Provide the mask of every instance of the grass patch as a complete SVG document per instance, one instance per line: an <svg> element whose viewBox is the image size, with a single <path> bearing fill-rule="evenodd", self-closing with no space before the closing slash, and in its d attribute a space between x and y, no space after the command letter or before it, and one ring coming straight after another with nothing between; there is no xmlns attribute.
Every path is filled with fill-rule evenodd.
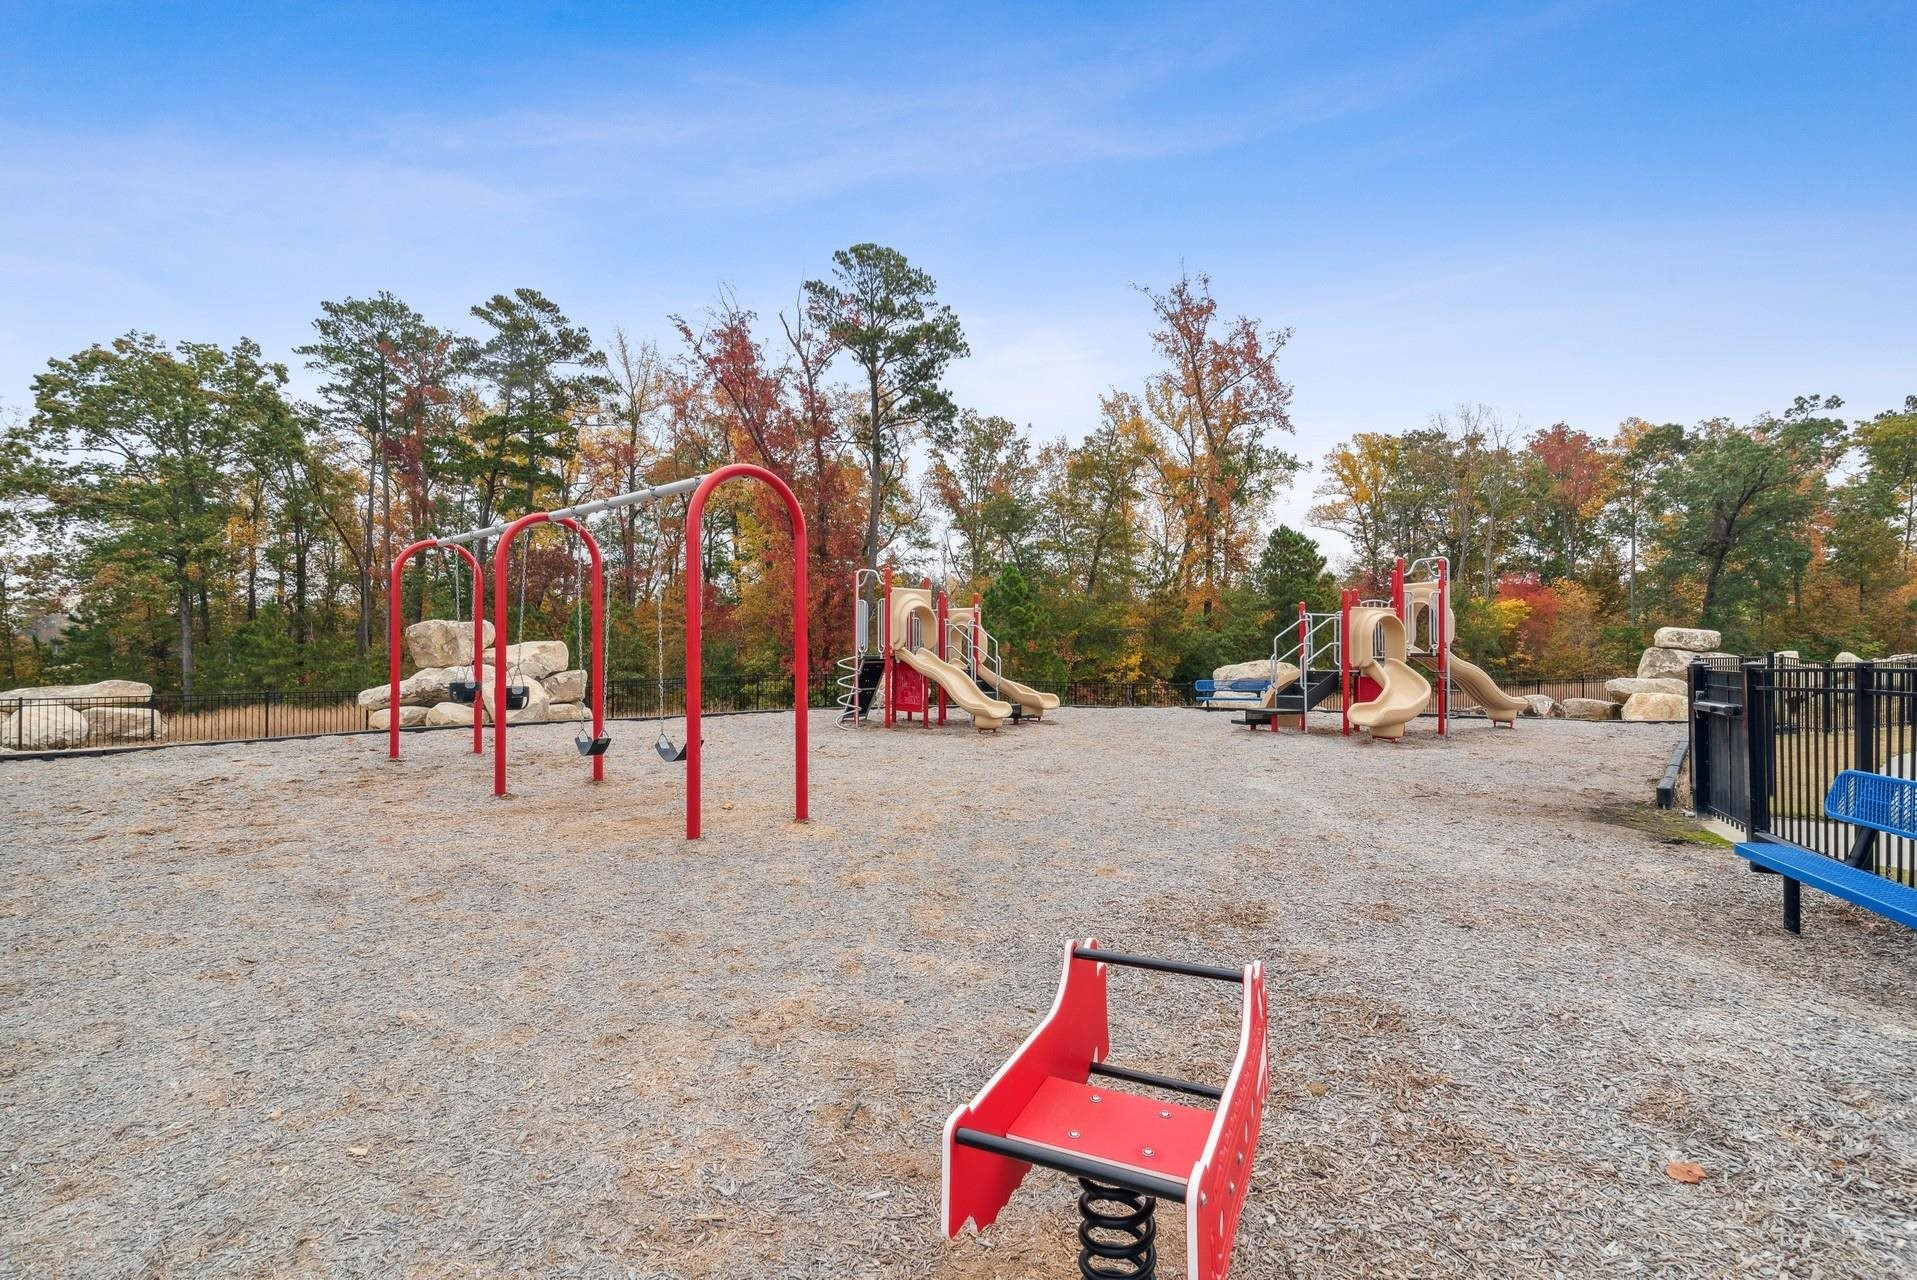
<svg viewBox="0 0 1917 1280"><path fill-rule="evenodd" d="M1661 810L1652 805L1617 804L1598 806L1590 811L1592 817L1601 822L1642 832L1669 844L1695 844L1710 847L1728 847L1733 843L1706 829L1677 809Z"/></svg>

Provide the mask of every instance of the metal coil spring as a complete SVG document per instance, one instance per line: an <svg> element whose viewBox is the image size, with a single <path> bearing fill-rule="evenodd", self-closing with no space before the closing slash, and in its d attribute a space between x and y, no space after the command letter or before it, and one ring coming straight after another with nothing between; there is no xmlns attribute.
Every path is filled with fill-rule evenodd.
<svg viewBox="0 0 1917 1280"><path fill-rule="evenodd" d="M1085 1280L1111 1280L1112 1276L1135 1280L1153 1280L1156 1276L1154 1197L1082 1178L1078 1179L1083 1190L1077 1202L1081 1221L1077 1232L1082 1247L1077 1264Z"/></svg>

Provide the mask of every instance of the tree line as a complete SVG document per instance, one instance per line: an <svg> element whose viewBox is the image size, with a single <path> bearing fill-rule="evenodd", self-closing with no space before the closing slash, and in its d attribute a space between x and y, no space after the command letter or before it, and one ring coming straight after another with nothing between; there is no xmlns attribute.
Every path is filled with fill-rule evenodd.
<svg viewBox="0 0 1917 1280"><path fill-rule="evenodd" d="M1341 584L1380 593L1396 556L1446 555L1454 569L1461 648L1510 679L1626 668L1655 624L1700 622L1722 628L1730 645L1883 654L1917 647L1917 403L1850 421L1836 397L1812 396L1756 421L1523 430L1484 406L1460 406L1409 429L1361 433L1334 448L1311 473L1291 449L1290 388L1278 368L1290 330L1221 311L1203 274L1138 292L1155 359L1134 384L1100 397L1079 440L1040 440L1008 414L955 403L946 375L968 352L962 325L929 276L893 248L861 243L841 251L769 319L725 291L698 313L670 316L661 341L616 330L602 343L541 292L525 287L478 302L455 330L387 293L320 303L310 339L277 361L252 343L169 342L138 330L47 363L26 407L0 418L0 685L127 676L175 690L347 688L374 681L383 666L387 566L407 542L750 461L788 478L809 525L814 662L822 667L850 649L853 569L888 564L982 598L1013 669L1029 680L1182 681L1266 652L1299 605L1332 608ZM707 508L708 670L717 676L778 673L790 611L790 528L773 494L727 485ZM685 510L671 503L599 516L613 620L608 654L615 674L652 674L663 630L666 670L677 670ZM560 530L546 530L515 548L513 636L579 638L580 561ZM428 555L406 579L405 619L471 610L457 567ZM1272 501L1294 482L1314 485L1311 526L1341 534L1351 553L1335 574L1309 532L1269 524ZM314 375L310 399L289 394L292 360Z"/></svg>

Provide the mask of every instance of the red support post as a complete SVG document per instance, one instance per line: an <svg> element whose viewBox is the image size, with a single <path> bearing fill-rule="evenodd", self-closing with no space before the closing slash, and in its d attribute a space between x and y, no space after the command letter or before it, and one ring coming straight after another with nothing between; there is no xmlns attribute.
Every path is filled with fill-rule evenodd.
<svg viewBox="0 0 1917 1280"><path fill-rule="evenodd" d="M425 539L409 545L398 554L390 570L388 612L389 666L389 759L399 759L399 695L400 675L402 572L409 560L419 553L439 546L437 540ZM470 567L473 581L475 669L478 656L483 649L483 595L484 569L473 553L463 543L453 547ZM479 754L483 752L482 713L475 691L473 729L473 753Z"/></svg>
<svg viewBox="0 0 1917 1280"><path fill-rule="evenodd" d="M938 596L937 623L939 631L935 652L941 660L947 660L947 643L946 639L949 601L945 590L941 590ZM942 727L946 724L947 702L945 687L941 684L939 688L938 701L938 724Z"/></svg>
<svg viewBox="0 0 1917 1280"><path fill-rule="evenodd" d="M1297 684L1301 701L1300 722L1301 732L1308 732L1308 726L1309 646L1309 626L1306 603L1301 600L1298 605L1299 623L1299 641L1298 648L1300 667L1300 674ZM1275 713L1271 719L1271 732L1277 733L1277 717ZM1274 711L1276 696L1274 693Z"/></svg>
<svg viewBox="0 0 1917 1280"><path fill-rule="evenodd" d="M704 578L701 521L709 492L720 483L736 477L754 477L771 486L784 502L790 518L793 546L795 729L795 820L805 822L809 816L808 758L809 650L807 532L800 504L790 486L775 473L753 464L731 463L706 475L691 497L686 518L686 729L687 735L686 838L698 839L701 832L701 651Z"/></svg>
<svg viewBox="0 0 1917 1280"><path fill-rule="evenodd" d="M566 516L555 522L544 512L524 516L509 524L496 543L493 572L494 602L493 696L490 705L493 722L494 796L506 795L507 691L506 639L509 628L509 571L512 541L525 529L541 523L556 523L578 535L588 548L592 566L592 636L593 664L590 669L594 700L594 737L604 735L604 656L597 638L603 634L604 602L603 563L598 545L582 524ZM604 781L604 756L593 756L592 781Z"/></svg>
<svg viewBox="0 0 1917 1280"><path fill-rule="evenodd" d="M1391 599L1393 611L1403 620L1407 617L1405 589L1405 559L1400 556L1395 559L1391 582Z"/></svg>
<svg viewBox="0 0 1917 1280"><path fill-rule="evenodd" d="M1440 559L1438 566L1434 613L1431 622L1433 645L1436 652L1436 668L1438 679L1438 732L1441 738L1446 736L1448 719L1449 663L1448 653L1450 641L1447 624L1448 608L1448 563Z"/></svg>
<svg viewBox="0 0 1917 1280"><path fill-rule="evenodd" d="M889 564L884 570L883 616L881 622L882 647L884 662L883 682L885 695L884 725L889 729L893 726L895 718L894 662L892 650L890 597L892 588L892 569Z"/></svg>
<svg viewBox="0 0 1917 1280"><path fill-rule="evenodd" d="M1340 666L1342 733L1346 736L1351 734L1350 707L1352 687L1351 672L1351 631L1352 603L1355 593L1354 589L1341 590Z"/></svg>

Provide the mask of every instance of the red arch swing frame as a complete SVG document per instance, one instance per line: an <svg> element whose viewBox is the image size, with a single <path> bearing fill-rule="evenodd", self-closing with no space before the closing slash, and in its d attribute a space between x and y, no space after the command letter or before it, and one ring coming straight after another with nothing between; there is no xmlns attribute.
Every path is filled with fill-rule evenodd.
<svg viewBox="0 0 1917 1280"><path fill-rule="evenodd" d="M809 629L808 541L804 518L797 497L786 481L768 469L751 464L733 462L706 475L692 494L686 517L686 605L685 634L686 726L687 737L686 838L700 839L702 779L701 752L701 657L704 586L702 519L708 495L719 484L732 478L749 477L759 479L774 489L787 508L792 532L793 554L794 628L793 673L795 692L795 821L809 820L808 741L809 676L808 671Z"/></svg>
<svg viewBox="0 0 1917 1280"><path fill-rule="evenodd" d="M601 639L604 634L604 594L603 563L599 545L581 521L542 512L524 516L510 523L500 535L493 557L494 622L493 677L493 724L494 796L506 795L507 761L506 658L511 547L514 539L524 530L545 522L564 527L578 536L589 552L591 571L591 634L592 664L589 674L591 688L594 738L605 736L605 656ZM596 783L604 780L605 756L592 755L592 779Z"/></svg>
<svg viewBox="0 0 1917 1280"><path fill-rule="evenodd" d="M471 569L473 585L473 646L475 676L478 657L484 650L483 631L485 620L482 608L485 579L484 566L463 543L446 546L436 539L425 539L408 545L396 557L389 572L388 632L389 652L388 755L391 760L400 757L399 693L401 657L401 596L403 569L411 559L426 550L449 549L457 552ZM476 688L473 704L472 748L474 755L483 753L482 726L483 713Z"/></svg>

